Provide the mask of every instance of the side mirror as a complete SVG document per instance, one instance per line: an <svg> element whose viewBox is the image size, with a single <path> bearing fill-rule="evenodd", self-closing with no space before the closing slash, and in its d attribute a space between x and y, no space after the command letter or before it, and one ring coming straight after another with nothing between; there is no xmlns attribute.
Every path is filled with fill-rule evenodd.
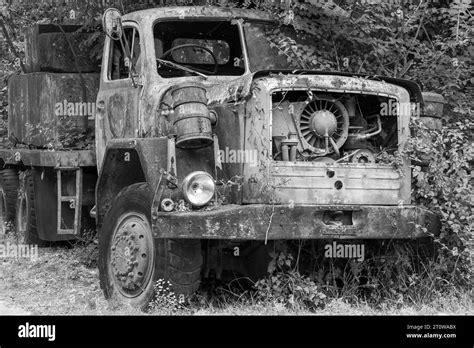
<svg viewBox="0 0 474 348"><path fill-rule="evenodd" d="M114 40L120 40L123 34L122 21L122 16L119 10L112 8L108 8L104 13L102 20L103 29L107 36L108 36Z"/></svg>

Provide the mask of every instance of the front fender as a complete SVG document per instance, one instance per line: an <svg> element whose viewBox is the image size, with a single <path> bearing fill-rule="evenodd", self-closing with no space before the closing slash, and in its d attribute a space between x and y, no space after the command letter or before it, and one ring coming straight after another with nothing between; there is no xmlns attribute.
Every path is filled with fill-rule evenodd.
<svg viewBox="0 0 474 348"><path fill-rule="evenodd" d="M134 138L110 140L107 145L102 166L96 188L97 220L97 226L101 226L101 222L114 198L123 188L138 182L147 182L154 195L153 211L159 211L160 199L163 192L158 186L170 186L175 194L178 190L179 182L192 171L205 171L214 176L214 154L212 146L199 149L176 149L174 140L166 137L160 138ZM170 183L175 185L167 185Z"/></svg>
<svg viewBox="0 0 474 348"><path fill-rule="evenodd" d="M151 189L155 189L160 176L160 172L167 171L169 138L129 138L127 139L115 139L108 141L102 166L96 188L97 220L97 226L100 226L102 221L114 198L123 188L138 182L147 182Z"/></svg>

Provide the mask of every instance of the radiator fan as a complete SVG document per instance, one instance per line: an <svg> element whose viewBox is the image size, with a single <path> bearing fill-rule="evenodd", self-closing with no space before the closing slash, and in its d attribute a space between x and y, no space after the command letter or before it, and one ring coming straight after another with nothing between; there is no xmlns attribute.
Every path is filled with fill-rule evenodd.
<svg viewBox="0 0 474 348"><path fill-rule="evenodd" d="M347 139L349 126L349 116L346 108L341 102L329 96L317 97L311 100L302 111L299 118L299 130L305 146L305 148L315 153L326 154L334 152L338 153L340 149Z"/></svg>

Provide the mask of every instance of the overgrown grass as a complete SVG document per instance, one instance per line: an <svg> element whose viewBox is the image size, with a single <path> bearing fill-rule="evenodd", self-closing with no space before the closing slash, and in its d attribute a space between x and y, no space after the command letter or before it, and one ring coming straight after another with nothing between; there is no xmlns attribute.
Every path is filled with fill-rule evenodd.
<svg viewBox="0 0 474 348"><path fill-rule="evenodd" d="M195 295L181 303L163 279L156 284L156 296L147 313L124 306L114 301L106 301L99 286L99 278L96 261L98 247L92 234L71 247L66 244L41 249L37 260L21 259L2 259L0 270L0 297L8 305L35 315L260 315L419 315L445 314L474 315L471 286L459 287L448 278L440 279L432 268L437 255L419 255L420 250L409 245L397 245L392 247L390 252L383 248L379 250L379 256L375 252L360 264L353 261L317 260L311 264L313 271L307 267L303 253L293 258L290 251L276 254L268 277L246 288L237 280L229 284L223 284L211 290L204 287ZM297 269L295 259L301 261Z"/></svg>
<svg viewBox="0 0 474 348"><path fill-rule="evenodd" d="M407 242L390 242L384 247L375 247L379 243L373 243L368 259L362 262L343 260L334 261L322 258L313 264L314 270L309 270L302 255L298 255L299 265L289 251L276 253L269 269L271 274L249 287L244 287L237 281L216 288L211 293L201 292L189 299L187 304L179 303L167 287L166 291L158 292L151 306L151 314L266 314L271 315L291 314L344 315L396 314L474 314L471 285L454 279L455 273L441 277L437 268L439 255L432 244Z"/></svg>

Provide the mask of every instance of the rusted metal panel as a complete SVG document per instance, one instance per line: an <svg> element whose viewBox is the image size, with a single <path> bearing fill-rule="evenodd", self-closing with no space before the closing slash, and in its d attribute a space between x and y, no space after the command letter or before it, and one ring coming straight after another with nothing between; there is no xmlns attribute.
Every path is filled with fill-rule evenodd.
<svg viewBox="0 0 474 348"><path fill-rule="evenodd" d="M401 180L400 174L391 167L379 165L345 164L303 163L293 163L275 162L272 166L271 175L273 179L274 194L276 201L286 203L291 201L306 204L366 204L370 201L372 204L385 205L404 200L400 194Z"/></svg>
<svg viewBox="0 0 474 348"><path fill-rule="evenodd" d="M139 136L139 116L142 104L146 97L142 97L143 89L141 85L135 85L130 77L121 79L112 80L109 75L109 71L111 71L112 46L109 37L105 42L102 62L103 62L101 77L100 90L97 96L97 112L95 122L96 131L95 135L96 141L97 163L100 171L103 161L107 142L112 139L131 138ZM142 53L145 51L145 45L141 44ZM136 29L136 23L131 26Z"/></svg>
<svg viewBox="0 0 474 348"><path fill-rule="evenodd" d="M446 104L446 101L442 95L436 93L430 92L424 92L422 93L424 101L423 114L419 116L421 116L421 120L428 128L433 129L438 129L438 130L442 128L442 121L444 105Z"/></svg>
<svg viewBox="0 0 474 348"><path fill-rule="evenodd" d="M13 76L9 81L9 135L18 142L37 147L53 147L64 138L76 134L93 133L93 118L95 114L95 101L99 86L99 74L83 74L85 86L81 86L81 80L77 74L33 73L23 75ZM71 143L69 147L74 147L76 143Z"/></svg>
<svg viewBox="0 0 474 348"><path fill-rule="evenodd" d="M252 166L246 163L244 167L244 175L246 179L243 186L243 202L256 204L274 202L286 204L292 202L301 204L316 203L324 205L333 204L410 204L410 187L411 175L408 159L398 172L389 165L372 165L333 163L328 169L324 164L307 162L277 162L272 160L271 149L272 116L271 93L277 90L305 90L329 92L370 94L375 95L390 96L403 103L409 103L409 93L403 88L383 82L342 76L308 76L276 75L255 80L252 97L246 102L245 119L246 126L245 149L256 152L258 166ZM399 150L403 149L409 132L410 115L402 114L398 117L398 128ZM334 172L333 176L328 178L327 169Z"/></svg>
<svg viewBox="0 0 474 348"><path fill-rule="evenodd" d="M61 151L34 150L24 149L0 149L0 158L7 164L31 166L56 167L95 167L96 163L95 150Z"/></svg>
<svg viewBox="0 0 474 348"><path fill-rule="evenodd" d="M232 104L226 104L212 108L216 111L218 117L218 122L214 131L217 135L218 141L215 145L216 150L214 155L218 164L220 162L220 168L216 168L216 181L228 186L228 189L225 189L223 194L224 198L227 203L240 203L242 199L241 181L243 177L243 163L236 161L232 161L231 155L235 153L235 149L244 149L244 118L240 115L243 115L245 107L241 104L234 105Z"/></svg>
<svg viewBox="0 0 474 348"><path fill-rule="evenodd" d="M229 102L233 102L241 100L248 96L250 93L254 75L255 74L249 73L238 78L229 80L230 81L223 80L218 83L211 84L207 89L208 102L212 105L217 104L223 104Z"/></svg>
<svg viewBox="0 0 474 348"><path fill-rule="evenodd" d="M330 206L326 207L306 205L293 207L274 205L262 205L256 204L243 206L235 205L223 206L211 211L162 213L158 214L157 222L154 229L155 235L160 238L195 238L218 239L260 240L295 239L326 239L330 238L353 239L402 239L427 237L416 225L425 226L431 234L439 235L439 218L427 210L413 206L400 207L392 206ZM351 213L350 224L325 222L325 214L338 212L341 211Z"/></svg>
<svg viewBox="0 0 474 348"><path fill-rule="evenodd" d="M136 138L114 139L109 140L105 151L103 164L100 171L96 194L97 214L97 221L100 226L100 224L114 197L119 193L122 188L137 182L148 182L151 191L156 192L156 187L167 167L168 143L168 138L152 138L142 139Z"/></svg>
<svg viewBox="0 0 474 348"><path fill-rule="evenodd" d="M163 137L161 138L135 138L113 139L108 142L107 147L107 152L114 152L114 150L123 150L124 156L115 156L114 159L122 165L130 165L134 164L127 160L126 152L130 150L135 150L139 158L145 176L151 187L155 186L158 180L161 171L167 171L168 138ZM106 174L111 177L119 175L119 173L112 171ZM127 170L131 170L133 167L129 166Z"/></svg>
<svg viewBox="0 0 474 348"><path fill-rule="evenodd" d="M77 67L83 73L100 71L100 66L98 60L90 56L91 46L85 43L95 34L82 32L74 33L82 26L74 25L62 25L63 33L58 25L48 24L38 24L28 28L25 32L25 64L26 72L52 72L77 73ZM70 43L74 50L74 55L71 49Z"/></svg>
<svg viewBox="0 0 474 348"><path fill-rule="evenodd" d="M138 128L138 114L140 99L140 89L132 87L129 80L116 80L107 88L101 88L97 101L98 108L96 116L96 149L97 153L98 167L101 168L107 143L111 140L116 139L127 139L137 136Z"/></svg>
<svg viewBox="0 0 474 348"><path fill-rule="evenodd" d="M175 117L174 124L177 133L176 140L176 146L182 148L198 148L207 146L213 142L212 131L210 116L207 104L206 90L203 86L187 85L176 86L172 92L173 106Z"/></svg>
<svg viewBox="0 0 474 348"><path fill-rule="evenodd" d="M96 195L97 201L97 208L99 223L113 198L124 187L137 182L147 182L154 195L153 211L158 211L161 199L159 192L160 186L171 186L172 194L180 195L179 184L189 173L199 170L214 174L214 155L212 146L204 148L183 150L178 148L171 152L169 148L172 144L166 136L159 138L136 138L112 139L108 141L99 177L98 187ZM176 173L168 172L170 162L175 163ZM169 158L170 154L174 154L174 158Z"/></svg>
<svg viewBox="0 0 474 348"><path fill-rule="evenodd" d="M165 188L170 182L178 184L192 171L203 170L213 175L214 163L213 148L209 147L198 149L185 150L176 148L175 151L168 151L169 140L166 136L159 138L136 138L112 139L108 141L103 164L100 172L97 193L97 208L99 223L113 198L124 187L137 182L147 182L154 195L153 211L157 211L160 204L159 188L162 184ZM168 173L169 161L176 163L177 173ZM172 185L173 189L179 193L178 186ZM169 154L174 154L176 158L168 158ZM168 180L170 174L176 181Z"/></svg>
<svg viewBox="0 0 474 348"><path fill-rule="evenodd" d="M124 21L130 20L139 22L142 21L148 21L152 22L158 18L174 19L174 18L183 20L193 18L198 18L225 19L241 18L245 19L264 20L275 20L276 18L268 13L261 11L249 9L243 9L207 6L179 6L175 7L163 7L138 11L126 14L122 17Z"/></svg>

